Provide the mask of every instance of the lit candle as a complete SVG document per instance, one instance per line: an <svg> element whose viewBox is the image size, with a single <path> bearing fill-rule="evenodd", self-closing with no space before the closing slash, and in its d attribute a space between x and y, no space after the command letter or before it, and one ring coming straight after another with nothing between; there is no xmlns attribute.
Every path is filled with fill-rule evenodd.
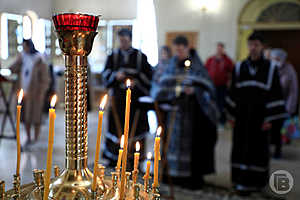
<svg viewBox="0 0 300 200"><path fill-rule="evenodd" d="M121 166L123 152L124 144L124 135L122 135L120 142L120 146L118 158L117 165L117 171L119 171Z"/></svg>
<svg viewBox="0 0 300 200"><path fill-rule="evenodd" d="M138 169L140 155L140 151L139 153L140 149L140 143L138 142L136 142L136 152L134 154L134 171L137 171Z"/></svg>
<svg viewBox="0 0 300 200"><path fill-rule="evenodd" d="M162 127L160 125L157 130L157 134L155 138L154 151L155 155L154 160L154 179L153 186L156 187L159 185L158 182L158 174L159 168L160 152L160 135L162 131Z"/></svg>
<svg viewBox="0 0 300 200"><path fill-rule="evenodd" d="M22 106L21 105L22 99L24 94L23 89L21 89L18 95L18 101L16 117L16 132L17 148L17 162L16 175L20 175L20 166L21 152L20 135L20 122L21 110Z"/></svg>
<svg viewBox="0 0 300 200"><path fill-rule="evenodd" d="M105 95L102 100L100 104L98 118L97 136L96 147L95 157L94 162L94 173L92 185L92 191L96 192L97 175L96 177L97 166L99 158L101 143L102 128L102 124L103 118L104 110L107 100L107 95Z"/></svg>
<svg viewBox="0 0 300 200"><path fill-rule="evenodd" d="M57 100L57 96L55 94L51 99L50 107L49 112L49 134L48 143L47 162L46 171L45 175L44 184L44 200L48 200L49 190L50 181L51 175L52 155L53 151L54 135L54 129L55 119L56 117L55 110L54 108Z"/></svg>
<svg viewBox="0 0 300 200"><path fill-rule="evenodd" d="M127 159L128 139L129 125L130 116L130 112L131 94L131 88L130 90L131 83L130 79L127 79L126 82L127 89L126 96L126 102L125 115L124 134L124 149L122 163L121 183L120 198L120 200L123 200L124 198L125 186L126 175Z"/></svg>
<svg viewBox="0 0 300 200"><path fill-rule="evenodd" d="M150 152L148 152L147 157L148 161L147 159L147 164L145 176L147 178L149 178L150 174L150 170L151 164L152 153Z"/></svg>
<svg viewBox="0 0 300 200"><path fill-rule="evenodd" d="M191 65L191 61L190 60L186 60L184 63L185 67L190 67Z"/></svg>

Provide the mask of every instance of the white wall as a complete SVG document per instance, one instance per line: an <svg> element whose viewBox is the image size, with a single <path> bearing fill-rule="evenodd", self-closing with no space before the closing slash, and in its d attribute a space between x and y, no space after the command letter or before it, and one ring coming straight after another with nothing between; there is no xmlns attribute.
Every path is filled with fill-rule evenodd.
<svg viewBox="0 0 300 200"><path fill-rule="evenodd" d="M17 14L24 14L27 12L25 11L31 10L37 13L39 17L48 18L50 18L51 14L52 4L52 0L0 0L0 13L3 12L5 12Z"/></svg>
<svg viewBox="0 0 300 200"><path fill-rule="evenodd" d="M60 13L63 12L84 12L92 14L98 14L102 15L104 19L132 19L136 18L137 0L0 0L0 12L6 12L18 14L25 14L27 10L32 10L36 12L39 17L47 18L51 18L52 14L56 12Z"/></svg>
<svg viewBox="0 0 300 200"><path fill-rule="evenodd" d="M158 29L158 40L160 46L164 44L166 32L171 31L195 31L199 32L199 35L197 48L203 60L204 60L210 55L214 53L216 43L220 41L224 42L229 55L234 58L236 54L237 26L238 17L243 7L248 0L207 0L210 1L219 1L220 3L219 7L214 11L209 10L204 13L194 3L201 0L154 0L155 2ZM41 17L50 18L53 12L85 12L93 14L101 14L104 19L132 19L136 18L136 14L137 0L0 0L0 12L24 13L28 10L33 10Z"/></svg>
<svg viewBox="0 0 300 200"><path fill-rule="evenodd" d="M83 12L93 14L102 15L104 19L132 19L136 18L136 16L137 0L53 0L53 7L55 12Z"/></svg>
<svg viewBox="0 0 300 200"><path fill-rule="evenodd" d="M238 17L242 9L248 0L219 0L219 6L214 10L207 10L204 14L201 10L195 3L201 0L155 0L158 29L158 38L160 46L164 44L166 32L171 31L195 31L199 32L197 48L203 61L209 56L214 53L216 44L219 41L225 42L228 55L235 59L236 55L237 27ZM213 2L217 0L209 0Z"/></svg>

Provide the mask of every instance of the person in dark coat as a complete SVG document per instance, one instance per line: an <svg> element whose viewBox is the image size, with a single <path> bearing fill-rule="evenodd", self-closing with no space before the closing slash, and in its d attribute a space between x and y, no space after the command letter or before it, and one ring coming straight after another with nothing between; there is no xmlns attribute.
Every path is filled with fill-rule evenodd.
<svg viewBox="0 0 300 200"><path fill-rule="evenodd" d="M118 33L120 48L113 51L112 54L108 57L103 75L104 81L107 88L111 90L112 101L111 102L112 106L109 112L109 127L108 132L106 135L106 141L104 153L105 158L109 159L111 166L115 166L118 158L118 153L121 134L123 134L123 128L125 117L126 91L126 87L125 83L128 78L132 80L132 91L130 123L130 130L133 130L134 118L138 120L136 131L135 138L143 138L143 134L147 132L149 128L147 116L147 111L142 109L139 105L138 99L143 96L149 96L149 91L151 86L152 72L152 68L147 60L147 56L140 51L132 47L132 33L127 29L121 29ZM132 140L132 144L134 144Z"/></svg>
<svg viewBox="0 0 300 200"><path fill-rule="evenodd" d="M200 189L204 184L203 176L215 172L215 165L214 153L217 136L216 130L217 120L217 111L215 89L206 69L203 65L195 50L190 51L188 45L188 41L184 36L179 36L173 41L176 54L171 60L167 68L160 78L157 88L153 88L152 95L156 101L160 101L169 102L176 110L174 127L170 127L170 121L172 121L172 112L168 113L167 119L168 123L167 127L172 129L168 151L166 156L168 161L169 170L169 174L175 184L192 189Z"/></svg>
<svg viewBox="0 0 300 200"><path fill-rule="evenodd" d="M269 148L271 123L275 120L283 119L288 116L285 110L285 106L277 67L264 58L263 53L263 38L259 33L255 32L248 38L248 46L250 54L248 58L236 66L232 76L232 83L229 91L229 95L226 99L228 110L234 121L232 156L231 157L232 179L234 189L239 193L247 195L253 192L261 191L267 184L269 179L270 161Z"/></svg>

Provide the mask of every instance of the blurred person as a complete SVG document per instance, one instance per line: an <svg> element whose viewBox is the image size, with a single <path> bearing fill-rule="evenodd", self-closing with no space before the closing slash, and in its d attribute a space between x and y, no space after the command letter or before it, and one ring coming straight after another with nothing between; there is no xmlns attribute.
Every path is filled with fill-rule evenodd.
<svg viewBox="0 0 300 200"><path fill-rule="evenodd" d="M118 33L118 38L120 46L119 49L114 50L107 60L103 76L105 84L108 89L111 89L113 101L112 103L114 107L109 111L109 129L106 135L106 142L104 152L104 157L110 161L110 166L115 166L118 158L118 154L120 138L118 134L117 124L119 121L122 131L124 123L125 117L124 115L126 102L126 79L130 78L132 82L132 96L131 103L130 128L131 129L134 119L135 113L139 110L138 99L143 96L149 96L149 91L151 86L152 72L152 68L148 62L146 56L140 51L132 47L132 33L127 29L121 29ZM143 136L144 133L148 131L149 127L147 117L147 111L140 110L136 132L136 136ZM115 108L115 114L113 108ZM123 134L123 131L120 133Z"/></svg>
<svg viewBox="0 0 300 200"><path fill-rule="evenodd" d="M31 144L31 127L34 126L35 134L34 140L37 141L39 137L42 120L44 102L50 80L48 67L45 63L41 54L36 50L34 45L31 39L27 40L23 39L23 50L18 56L15 62L11 66L12 71L19 74L19 78L18 83L20 89L21 87L24 91L24 97L22 102L23 106L22 114L21 119L25 125L27 134L27 140L26 145Z"/></svg>
<svg viewBox="0 0 300 200"><path fill-rule="evenodd" d="M160 81L159 80L159 79L164 72L166 70L172 56L171 49L167 46L163 46L162 48L161 46L159 62L156 67L155 70L153 77L153 81L156 82Z"/></svg>
<svg viewBox="0 0 300 200"><path fill-rule="evenodd" d="M229 83L231 74L234 67L234 65L232 61L227 55L225 51L225 45L221 42L220 41L217 45L216 54L212 56L207 60L205 65L211 78L215 84L217 97L217 104L220 114L220 127L222 130L226 122L226 115L224 111L225 101L225 97L227 93L227 86Z"/></svg>
<svg viewBox="0 0 300 200"><path fill-rule="evenodd" d="M270 56L272 64L278 68L279 73L280 81L282 88L283 95L285 102L281 102L282 104L285 103L285 107L288 114L292 117L298 115L298 79L297 74L294 68L294 66L286 61L287 57L287 52L282 49L272 49ZM275 124L273 124L272 129L272 141L276 146L274 156L274 158L280 158L281 156L282 139L281 138L281 130L283 122L282 119Z"/></svg>
<svg viewBox="0 0 300 200"><path fill-rule="evenodd" d="M234 188L238 193L245 195L251 194L251 192L262 191L268 183L270 166L269 145L271 122L275 120L284 119L286 115L284 104L282 104L283 98L278 71L278 69L263 57L263 37L255 31L248 39L249 58L236 65L235 69L232 75L232 81L229 92L229 96L226 99L228 110L234 120L232 156L231 154L232 181Z"/></svg>
<svg viewBox="0 0 300 200"><path fill-rule="evenodd" d="M165 72L169 65L172 54L171 49L167 46L162 46L160 50L159 59L159 61L157 65L154 70L152 81L151 89L150 92L150 96L153 98L155 95L156 90L160 87L159 83L162 76ZM164 130L167 130L166 121L167 112L169 111L169 107L167 103L166 105L165 102L156 101L155 104L155 109L157 117L158 124L163 127ZM163 141L166 141L166 133L161 136L163 137Z"/></svg>
<svg viewBox="0 0 300 200"><path fill-rule="evenodd" d="M271 52L271 48L265 48L263 51L264 58L267 60L271 60L271 54L270 56Z"/></svg>
<svg viewBox="0 0 300 200"><path fill-rule="evenodd" d="M289 115L294 115L298 113L297 109L298 103L298 80L297 73L295 70L294 66L290 63L287 62L287 55L288 55L286 51L282 49L272 49L271 54L271 58L273 66L274 65L278 68L280 80L282 87L284 99L286 100L286 104L285 106L287 111Z"/></svg>
<svg viewBox="0 0 300 200"><path fill-rule="evenodd" d="M215 101L215 89L206 69L201 63L201 61L195 50L190 51L188 44L188 40L183 36L178 36L173 42L175 52L175 56L171 59L168 67L162 75L159 81L159 87L152 93L156 101L165 101L174 106L177 115L173 116L172 112L168 113L168 125L172 121L172 117L175 117L174 127L170 127L173 131L171 134L167 157L169 169L169 174L175 184L192 189L198 189L202 188L204 181L203 176L215 172L215 161L214 154L217 137L216 131L217 117L217 109Z"/></svg>
<svg viewBox="0 0 300 200"><path fill-rule="evenodd" d="M49 82L49 86L46 92L45 98L45 102L44 107L43 109L45 113L49 113L48 112L50 106L51 98L55 93L56 95L56 76L55 76L53 64L50 62L48 65L48 69L50 81Z"/></svg>
<svg viewBox="0 0 300 200"><path fill-rule="evenodd" d="M167 46L162 46L160 50L159 62L158 63L153 73L152 83L151 94L154 90L155 92L155 87L157 87L159 83L159 81L163 73L164 73L168 66L171 58L172 56L171 49ZM151 96L153 96L152 93Z"/></svg>

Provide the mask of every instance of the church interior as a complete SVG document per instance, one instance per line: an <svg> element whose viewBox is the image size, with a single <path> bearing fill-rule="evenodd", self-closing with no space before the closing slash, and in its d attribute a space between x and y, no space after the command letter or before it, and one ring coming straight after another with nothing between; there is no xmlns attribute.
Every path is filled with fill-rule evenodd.
<svg viewBox="0 0 300 200"><path fill-rule="evenodd" d="M81 199L124 199L217 200L259 200L278 199L297 200L300 196L300 138L298 78L300 74L300 57L297 49L300 45L300 0L75 0L0 0L0 199L51 199L62 200Z"/></svg>

